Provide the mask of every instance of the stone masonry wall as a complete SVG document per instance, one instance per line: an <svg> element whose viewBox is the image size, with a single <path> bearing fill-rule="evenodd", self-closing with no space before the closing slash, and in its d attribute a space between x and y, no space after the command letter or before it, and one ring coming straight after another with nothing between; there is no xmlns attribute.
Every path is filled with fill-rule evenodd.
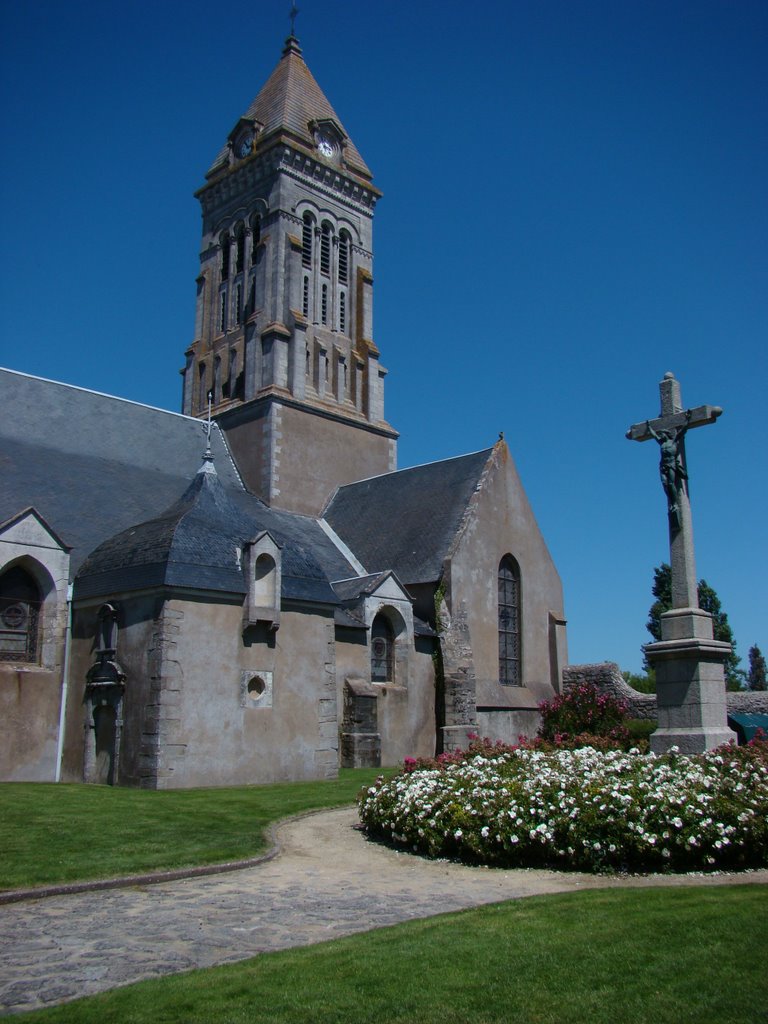
<svg viewBox="0 0 768 1024"><path fill-rule="evenodd" d="M626 683L619 667L616 663L604 663L566 666L563 672L563 687L564 691L585 683L594 686L599 692L613 696L627 703L632 717L656 720L657 716L657 703L655 694L647 694L637 691ZM730 712L743 713L768 713L768 692L753 692L727 692L727 707Z"/></svg>

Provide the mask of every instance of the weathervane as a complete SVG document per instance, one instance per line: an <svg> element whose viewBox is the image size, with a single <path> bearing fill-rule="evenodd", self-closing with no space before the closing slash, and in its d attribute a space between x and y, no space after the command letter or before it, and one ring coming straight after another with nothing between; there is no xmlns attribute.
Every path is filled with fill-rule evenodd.
<svg viewBox="0 0 768 1024"><path fill-rule="evenodd" d="M291 27L290 36L295 38L295 21L296 17L300 10L297 8L295 0L292 0L290 13L289 14L289 18L291 23Z"/></svg>

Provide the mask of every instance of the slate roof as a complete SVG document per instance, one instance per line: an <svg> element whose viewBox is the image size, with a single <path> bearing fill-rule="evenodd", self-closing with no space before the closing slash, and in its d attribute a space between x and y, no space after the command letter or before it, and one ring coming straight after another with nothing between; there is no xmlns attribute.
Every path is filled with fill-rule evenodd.
<svg viewBox="0 0 768 1024"><path fill-rule="evenodd" d="M0 369L0 521L31 505L72 549L73 574L89 551L115 533L159 513L182 495L199 467L205 444L204 426L199 420L72 386ZM214 424L211 443L220 480L227 488L243 488L221 432Z"/></svg>
<svg viewBox="0 0 768 1024"><path fill-rule="evenodd" d="M387 573L381 573L369 574L362 577L355 577L338 581L334 581L333 586L334 590L338 597L343 602L354 601L361 597L361 595L371 593Z"/></svg>
<svg viewBox="0 0 768 1024"><path fill-rule="evenodd" d="M269 138L285 130L311 149L316 143L308 127L310 122L332 119L347 136L344 157L346 164L358 174L370 179L372 174L356 147L345 131L339 118L305 63L297 38L288 37L281 59L265 84L242 117L248 120L258 120L264 126L257 139L257 148L262 148ZM229 149L226 145L218 154L205 177L209 178L228 165Z"/></svg>
<svg viewBox="0 0 768 1024"><path fill-rule="evenodd" d="M148 552L139 559L130 556L124 583L133 587L157 578L158 548L167 543L172 520L190 501L206 441L202 421L68 385L0 369L0 523L32 506L71 550L71 571L74 576L88 554L107 541L120 544L123 555L131 555L125 533L152 522L140 534ZM221 432L214 423L210 440L219 482L234 522L250 539L267 529L283 547L283 596L337 603L327 580L352 576L355 571L315 520L308 517L272 510L244 489ZM174 548L174 572L181 573L181 563L200 566L193 584L206 590L234 586L236 593L243 593L242 577L230 575L228 584L222 569L231 564L208 532L213 525L196 518L207 506L198 508L181 533L192 550L183 556L181 547ZM100 572L113 572L115 560L102 562ZM91 568L90 593L99 589ZM194 580L187 572L185 586Z"/></svg>
<svg viewBox="0 0 768 1024"><path fill-rule="evenodd" d="M443 562L459 529L465 512L493 450L488 449L467 455L375 477L338 488L325 511L324 518L372 574L391 568L405 585L437 581L441 575Z"/></svg>
<svg viewBox="0 0 768 1024"><path fill-rule="evenodd" d="M272 511L254 500L251 507L260 513L257 519L240 509L220 484L212 462L205 462L180 499L156 518L128 529L100 545L83 563L76 579L76 595L80 598L157 586L167 586L211 590L243 595L246 590L240 555L244 544L267 529L282 548L282 596L336 605L336 597L311 546L312 537L302 537L303 544L282 542Z"/></svg>

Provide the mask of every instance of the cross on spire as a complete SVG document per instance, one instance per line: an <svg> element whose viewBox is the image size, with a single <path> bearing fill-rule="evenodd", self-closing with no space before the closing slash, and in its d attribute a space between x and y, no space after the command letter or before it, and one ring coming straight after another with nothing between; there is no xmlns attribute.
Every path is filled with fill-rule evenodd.
<svg viewBox="0 0 768 1024"><path fill-rule="evenodd" d="M297 8L295 0L292 0L290 14L289 12L289 17L291 24L290 36L295 38L295 21L296 17L300 10Z"/></svg>

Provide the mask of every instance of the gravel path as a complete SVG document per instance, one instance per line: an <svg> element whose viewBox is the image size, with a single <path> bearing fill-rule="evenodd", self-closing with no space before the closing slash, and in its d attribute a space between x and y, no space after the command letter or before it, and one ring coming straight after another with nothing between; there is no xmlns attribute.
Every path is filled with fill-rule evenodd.
<svg viewBox="0 0 768 1024"><path fill-rule="evenodd" d="M493 902L538 894L575 891L588 888L663 885L712 885L749 882L768 883L768 870L739 875L615 878L534 870L498 870L429 861L370 843L356 827L356 809L327 811L286 822L277 831L280 855L255 867L210 876L26 900L0 906L0 1013L9 1013L61 1002L150 977L240 960L263 952L309 944L404 921Z"/></svg>

